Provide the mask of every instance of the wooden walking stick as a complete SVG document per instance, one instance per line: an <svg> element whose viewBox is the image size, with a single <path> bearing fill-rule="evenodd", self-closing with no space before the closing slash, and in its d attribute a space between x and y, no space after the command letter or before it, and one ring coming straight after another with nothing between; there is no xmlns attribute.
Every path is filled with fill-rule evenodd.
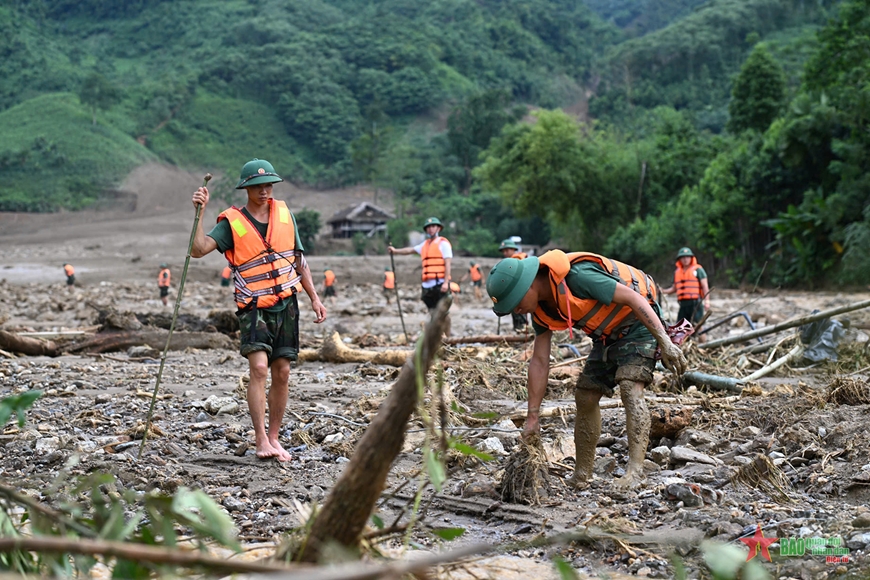
<svg viewBox="0 0 870 580"><path fill-rule="evenodd" d="M137 462L141 459L151 422L167 354L176 322L183 293L186 278L191 257L192 248L195 238L196 232L201 215L202 209L202 205L197 204L195 216L191 233L186 257L180 281L172 318L165 346L162 353L158 372L152 396L141 443L137 457ZM202 187L206 187L207 183L212 179L212 175L208 173L204 176Z"/></svg>
<svg viewBox="0 0 870 580"><path fill-rule="evenodd" d="M398 280L396 274L396 269L394 259L394 255L389 252L391 264L391 268L394 275L394 288L396 297L396 301L399 315L404 335L406 340L406 344L410 343L403 317L398 289ZM387 240L388 246L390 245L389 240Z"/></svg>

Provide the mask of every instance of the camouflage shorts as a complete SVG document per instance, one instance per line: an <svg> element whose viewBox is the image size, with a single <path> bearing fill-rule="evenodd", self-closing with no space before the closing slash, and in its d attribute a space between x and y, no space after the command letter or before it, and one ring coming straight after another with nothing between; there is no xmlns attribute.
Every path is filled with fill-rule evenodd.
<svg viewBox="0 0 870 580"><path fill-rule="evenodd" d="M287 304L285 308L278 312L271 312L263 309L238 311L237 316L239 320L241 345L240 350L241 355L245 357L256 351L265 351L268 355L269 365L278 358L297 359L299 347L299 314L297 298L295 294L285 300Z"/></svg>
<svg viewBox="0 0 870 580"><path fill-rule="evenodd" d="M647 385L652 382L655 365L655 351L658 343L653 339L642 340L623 338L606 345L600 342L595 342L575 388L581 390L596 390L605 396L613 396L616 385L622 380L640 381Z"/></svg>

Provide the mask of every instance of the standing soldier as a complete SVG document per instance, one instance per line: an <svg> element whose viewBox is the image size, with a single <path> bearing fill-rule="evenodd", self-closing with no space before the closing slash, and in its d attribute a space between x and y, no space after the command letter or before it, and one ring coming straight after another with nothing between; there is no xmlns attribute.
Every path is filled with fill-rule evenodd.
<svg viewBox="0 0 870 580"><path fill-rule="evenodd" d="M496 264L488 277L487 288L497 315L512 312L533 315L533 324L536 335L528 372L528 412L523 435L539 432L539 413L547 385L553 331L581 330L593 338L593 347L575 389L576 413L574 431L576 467L570 483L577 488L592 477L596 446L601 432L600 398L603 394L611 397L617 384L626 413L629 459L625 475L615 483L622 488L635 488L643 482L643 464L649 440L650 418L643 394L644 387L652 382L657 344L660 349L663 364L678 374L685 371L687 363L679 347L672 343L661 320L654 282L651 277L628 265L594 254L583 252L569 253L555 250L522 260L505 259Z"/></svg>
<svg viewBox="0 0 870 580"><path fill-rule="evenodd" d="M216 225L206 236L199 221L191 254L198 259L216 249L223 253L236 272L234 296L238 307L242 356L248 358L250 371L247 399L255 434L256 455L261 458L275 457L280 461L291 461L291 456L279 442L281 424L287 404L290 361L297 359L299 344L298 326L299 314L297 293L304 288L315 314L315 323L324 322L327 313L317 294L311 274L305 259L295 220L284 202L272 198L273 183L283 181L268 161L255 159L243 165L237 189L246 189L248 202L243 208L231 207L220 214ZM200 205L204 211L209 199L208 188L200 187L192 196L194 206ZM266 430L266 403L265 386L270 369L272 379L268 397L269 422Z"/></svg>
<svg viewBox="0 0 870 580"><path fill-rule="evenodd" d="M662 293L669 294L676 293L679 304L679 309L677 317L677 321L684 319L695 325L703 318L705 311L710 309L708 279L705 270L698 262L691 249L687 247L683 247L678 251L673 285L667 288L662 289ZM698 342L706 342L706 335L696 333L701 329L696 326L695 333L698 337Z"/></svg>
<svg viewBox="0 0 870 580"><path fill-rule="evenodd" d="M387 305L389 305L391 296L395 290L395 273L387 266L384 273L383 289L383 293L386 299Z"/></svg>
<svg viewBox="0 0 870 580"><path fill-rule="evenodd" d="M324 269L324 276L323 289L324 299L330 300L330 302L334 304L336 297L335 283L336 279L334 272L330 269Z"/></svg>
<svg viewBox="0 0 870 580"><path fill-rule="evenodd" d="M512 258L521 260L526 258L527 254L520 252L517 244L510 239L504 239L500 245L499 250L504 258ZM515 332L524 332L527 330L528 320L525 314L521 315L511 311L513 326Z"/></svg>
<svg viewBox="0 0 870 580"><path fill-rule="evenodd" d="M481 289L483 281L483 275L479 265L475 262L471 260L469 271L464 274L460 280L460 282L464 282L465 280L470 278L472 287L474 291L475 300L481 300L482 296L482 292Z"/></svg>
<svg viewBox="0 0 870 580"><path fill-rule="evenodd" d="M158 284L161 300L164 306L168 306L168 296L170 287L171 273L167 264L162 262L160 265L160 271L158 275Z"/></svg>
<svg viewBox="0 0 870 580"><path fill-rule="evenodd" d="M64 271L67 277L66 283L68 292L72 292L74 287L75 281L75 271L72 265L66 262L63 266Z"/></svg>
<svg viewBox="0 0 870 580"><path fill-rule="evenodd" d="M441 221L436 217L429 217L423 225L428 238L422 243L412 247L394 248L391 244L387 250L392 254L406 255L414 253L421 255L422 261L422 293L421 298L431 314L441 299L450 291L452 252L452 247L449 241L440 235L443 228ZM450 322L448 317L446 333L449 337Z"/></svg>
<svg viewBox="0 0 870 580"><path fill-rule="evenodd" d="M232 268L228 265L221 271L221 287L229 287L231 282L232 276Z"/></svg>

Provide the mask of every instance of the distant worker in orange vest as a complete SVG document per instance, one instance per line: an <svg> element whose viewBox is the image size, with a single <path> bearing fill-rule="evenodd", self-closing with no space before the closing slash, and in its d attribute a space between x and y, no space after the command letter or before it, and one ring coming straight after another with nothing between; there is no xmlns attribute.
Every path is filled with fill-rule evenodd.
<svg viewBox="0 0 870 580"><path fill-rule="evenodd" d="M64 271L67 277L67 290L72 293L75 282L75 272L73 266L66 262L63 266Z"/></svg>
<svg viewBox="0 0 870 580"><path fill-rule="evenodd" d="M335 273L330 269L324 269L324 278L323 289L324 299L331 299L331 303L335 303L336 295L335 284L336 278Z"/></svg>
<svg viewBox="0 0 870 580"><path fill-rule="evenodd" d="M231 285L232 277L232 269L228 264L221 273L221 287L228 287Z"/></svg>
<svg viewBox="0 0 870 580"><path fill-rule="evenodd" d="M709 294L709 286L707 274L696 258L691 249L687 247L683 247L678 251L673 285L661 290L665 294L671 294L676 293L679 304L677 320L685 319L695 325L703 318L705 311L710 309ZM701 329L696 326L695 333L701 343L706 342L706 335L697 333Z"/></svg>
<svg viewBox="0 0 870 580"><path fill-rule="evenodd" d="M481 290L483 282L483 275L479 265L475 262L471 260L469 271L464 274L460 280L460 282L464 282L465 280L470 278L472 287L474 291L475 300L482 300L482 292Z"/></svg>
<svg viewBox="0 0 870 580"><path fill-rule="evenodd" d="M514 241L510 239L504 239L500 245L499 250L504 258L512 258L521 260L526 258L527 254L519 251L520 249ZM526 331L528 324L528 320L525 314L521 315L511 311L513 326L515 332L522 332Z"/></svg>
<svg viewBox="0 0 870 580"><path fill-rule="evenodd" d="M160 297L164 306L168 305L168 297L171 279L171 273L167 263L160 263L160 271L158 275L158 285L160 292Z"/></svg>
<svg viewBox="0 0 870 580"><path fill-rule="evenodd" d="M388 306L390 303L390 299L395 291L395 274L389 267L385 268L383 285L383 293L386 299Z"/></svg>
<svg viewBox="0 0 870 580"><path fill-rule="evenodd" d="M273 184L284 181L267 160L253 159L243 166L236 189L245 189L247 197L246 206L239 208L234 206L220 213L216 224L208 234L204 233L202 221L198 223L191 252L191 257L200 258L217 249L235 269L234 289L240 332L240 354L248 359L250 378L247 390L247 401L254 429L256 456L261 459L274 458L282 462L292 461L292 457L280 443L281 426L288 401L290 361L298 359L300 314L297 294L304 290L310 300L316 323L322 323L328 314L320 299L304 254L295 219L284 201L273 199ZM204 213L210 196L207 187L201 187L193 193L192 203ZM266 396L266 384L271 370L271 383ZM268 399L268 427L266 421Z"/></svg>
<svg viewBox="0 0 870 580"><path fill-rule="evenodd" d="M391 254L408 255L416 253L422 256L422 291L421 298L431 313L443 297L450 291L451 271L451 265L453 256L451 243L439 234L443 229L443 223L436 217L430 217L424 223L423 227L428 239L414 247L395 248L391 245L387 248ZM450 323L448 318L446 334L449 336Z"/></svg>

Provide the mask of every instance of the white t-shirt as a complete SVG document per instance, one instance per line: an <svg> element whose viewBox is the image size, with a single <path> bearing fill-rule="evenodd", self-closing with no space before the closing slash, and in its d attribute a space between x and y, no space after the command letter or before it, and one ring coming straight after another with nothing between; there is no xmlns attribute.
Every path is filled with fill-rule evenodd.
<svg viewBox="0 0 870 580"><path fill-rule="evenodd" d="M441 254L444 259L453 259L452 247L447 239L439 236L439 247ZM422 281L422 288L430 288L444 283L445 279L433 279L433 280ZM426 242L424 241L413 248L416 253L422 255L423 246Z"/></svg>

